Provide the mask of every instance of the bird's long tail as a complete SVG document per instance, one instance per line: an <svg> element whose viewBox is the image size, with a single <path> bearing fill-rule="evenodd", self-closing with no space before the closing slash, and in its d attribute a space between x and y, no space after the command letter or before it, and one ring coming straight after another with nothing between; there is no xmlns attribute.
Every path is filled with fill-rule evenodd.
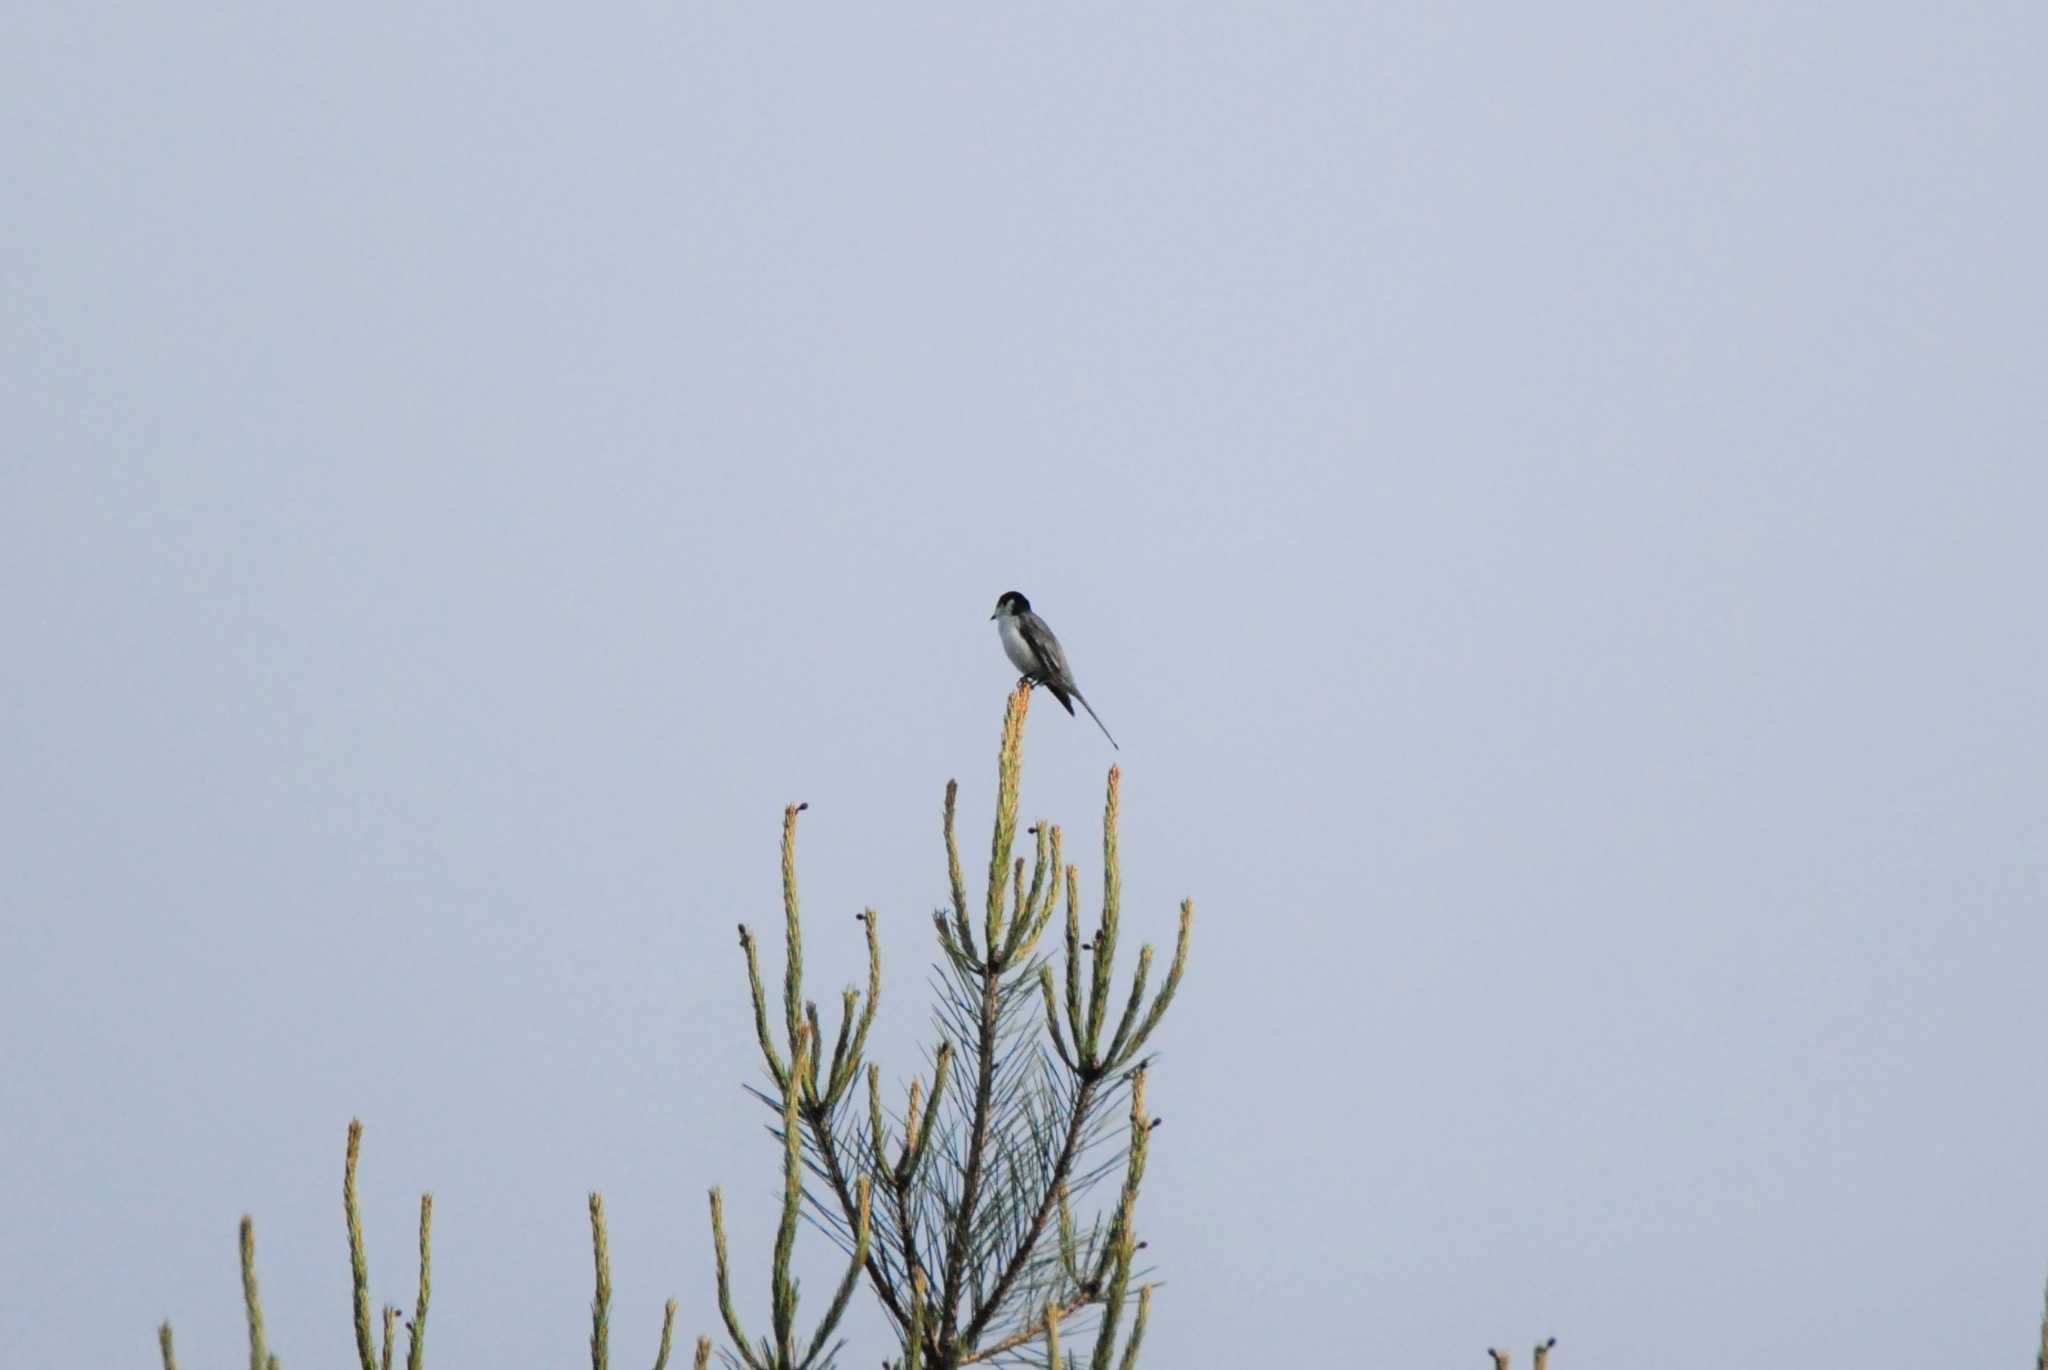
<svg viewBox="0 0 2048 1370"><path fill-rule="evenodd" d="M1113 749L1121 750L1113 736L1085 698L1078 690L1072 690L1072 694L1075 699L1079 700L1112 745Z"/></svg>

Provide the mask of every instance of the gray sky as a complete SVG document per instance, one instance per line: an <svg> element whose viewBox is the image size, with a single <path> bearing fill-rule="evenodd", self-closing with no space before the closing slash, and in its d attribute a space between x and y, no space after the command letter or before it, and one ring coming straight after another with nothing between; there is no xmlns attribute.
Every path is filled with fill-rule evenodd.
<svg viewBox="0 0 2048 1370"><path fill-rule="evenodd" d="M889 975L876 1047L892 1079L916 1065L944 780L961 778L970 843L983 841L1007 668L985 617L1002 589L1031 594L1123 748L1127 927L1167 942L1178 897L1197 897L1198 942L1149 1097L1164 1119L1141 1218L1163 1275L1147 1363L1480 1365L1482 1347L1560 1336L1560 1366L2020 1365L2029 1356L2048 1257L2048 723L2043 723L2048 421L2048 104L2041 5L1179 5L85 6L27 1L0 19L0 629L0 821L8 853L0 896L0 1328L17 1364L146 1364L167 1314L192 1365L242 1355L233 1224L255 1212L270 1333L288 1368L350 1362L339 1188L344 1124L359 1113L376 1294L409 1299L414 1196L438 1193L433 1360L445 1366L576 1364L589 1330L584 1191L603 1188L613 1222L615 1356L648 1360L666 1295L689 1333L715 1324L702 1190L727 1185L747 1311L763 1321L773 1154L740 1087L756 1070L733 923L774 927L779 809L799 798L814 986L860 975L859 907L880 908ZM1107 746L1041 700L1029 731L1025 812L1095 826Z"/></svg>

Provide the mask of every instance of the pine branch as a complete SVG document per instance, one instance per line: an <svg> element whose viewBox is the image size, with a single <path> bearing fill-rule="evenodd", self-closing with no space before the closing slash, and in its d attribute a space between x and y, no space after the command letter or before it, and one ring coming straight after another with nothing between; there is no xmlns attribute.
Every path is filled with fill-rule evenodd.
<svg viewBox="0 0 2048 1370"><path fill-rule="evenodd" d="M1084 1079L1071 1109L1070 1119L1050 1181L1044 1190L1028 1224L976 1319L968 1327L963 1338L967 1345L974 1346L1000 1307L1030 1258L1064 1192L1082 1141L1089 1112L1092 1107L1096 1082Z"/></svg>
<svg viewBox="0 0 2048 1370"><path fill-rule="evenodd" d="M755 1359L746 1332L741 1324L732 1301L721 1191L716 1186L710 1190L709 1197L714 1244L717 1295L721 1315L741 1358L751 1370L766 1370L765 1366Z"/></svg>
<svg viewBox="0 0 2048 1370"><path fill-rule="evenodd" d="M958 787L957 781L948 781L943 814L943 829L948 865L949 883L955 919L953 931L957 932L958 943L962 950L972 945L972 937L968 920L965 888L961 871L955 834L955 818ZM947 931L941 918L941 931L943 936Z"/></svg>
<svg viewBox="0 0 2048 1370"><path fill-rule="evenodd" d="M249 1343L250 1370L265 1370L269 1358L266 1350L264 1322L260 1303L255 1266L253 1219L245 1214L239 1223L239 1240L240 1260Z"/></svg>
<svg viewBox="0 0 2048 1370"><path fill-rule="evenodd" d="M1140 1287L1138 1308L1135 1316L1132 1334L1120 1364L1120 1370L1134 1370L1148 1322L1152 1285Z"/></svg>
<svg viewBox="0 0 2048 1370"><path fill-rule="evenodd" d="M2044 1306L2041 1327L2041 1337L2040 1348L2037 1358L2037 1370L2048 1370L2048 1289L2044 1289ZM166 1363L169 1370L169 1326L166 1322L164 1330Z"/></svg>
<svg viewBox="0 0 2048 1370"><path fill-rule="evenodd" d="M799 1109L812 1042L808 1029L793 1025L792 1032L791 1080L785 1094L783 1129L785 1150L784 1171L784 1202L778 1224L771 1271L772 1321L778 1370L793 1361L793 1331L798 1293L789 1269L800 1212L801 1194L801 1138L799 1130ZM787 896L793 908L793 878L787 858L785 862L785 887L792 892ZM790 951L792 966L796 964L797 951ZM788 822L793 827L795 809L791 809ZM792 939L795 934L792 914Z"/></svg>
<svg viewBox="0 0 2048 1370"><path fill-rule="evenodd" d="M608 1316L611 1288L607 1237L602 1195L593 1191L588 1195L588 1209L592 1233L595 1285L591 1306L592 1328L590 1343L592 1370L608 1370Z"/></svg>
<svg viewBox="0 0 2048 1370"><path fill-rule="evenodd" d="M997 1017L1000 1004L1000 981L992 971L986 977L979 1024L975 1035L976 1065L972 1122L953 1230L945 1255L940 1342L950 1348L958 1330L959 1304L966 1277L970 1234L979 1199L989 1133L995 1062Z"/></svg>
<svg viewBox="0 0 2048 1370"><path fill-rule="evenodd" d="M784 996L788 1040L793 1044L797 1042L801 1026L802 942L794 858L794 840L797 816L808 807L804 802L787 805L784 816L781 869L786 931L786 958ZM792 1070L800 1079L803 1073L792 1060Z"/></svg>
<svg viewBox="0 0 2048 1370"><path fill-rule="evenodd" d="M430 1241L433 1198L432 1193L422 1193L420 1203L418 1250L419 1254L419 1277L415 1314L408 1326L408 1347L407 1370L423 1370L424 1340L431 1284L431 1260Z"/></svg>
<svg viewBox="0 0 2048 1370"><path fill-rule="evenodd" d="M676 1300L672 1298L666 1301L657 1355L653 1370L665 1370L670 1355L673 1326L677 1305Z"/></svg>
<svg viewBox="0 0 2048 1370"><path fill-rule="evenodd" d="M851 1224L859 1210L860 1201L844 1167L828 1118L805 1116L812 1146L829 1189ZM871 1285L895 1324L900 1327L907 1325L910 1317L878 1254L868 1252L864 1263L869 1275Z"/></svg>
<svg viewBox="0 0 2048 1370"><path fill-rule="evenodd" d="M344 1183L344 1204L350 1253L355 1335L361 1370L378 1370L371 1345L368 1281L356 1187L356 1174L362 1130L361 1120L352 1120L348 1128Z"/></svg>
<svg viewBox="0 0 2048 1370"><path fill-rule="evenodd" d="M990 1131L1003 984L1000 954L1005 882L1016 824L1022 731L1028 714L1031 689L1027 682L1012 691L1007 702L999 759L997 806L991 839L978 1018L971 1035L975 1053L972 1114L958 1203L944 1261L939 1342L951 1352L959 1329L960 1302L968 1274L970 1236L980 1199Z"/></svg>

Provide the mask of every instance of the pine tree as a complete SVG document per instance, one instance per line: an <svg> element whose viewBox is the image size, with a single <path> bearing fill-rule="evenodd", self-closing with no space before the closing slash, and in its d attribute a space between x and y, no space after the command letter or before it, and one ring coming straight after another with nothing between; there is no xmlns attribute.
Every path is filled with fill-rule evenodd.
<svg viewBox="0 0 2048 1370"><path fill-rule="evenodd" d="M1147 1045L1174 996L1186 965L1192 906L1182 903L1174 958L1149 999L1154 949L1141 947L1120 1011L1113 1012L1121 910L1117 840L1118 770L1109 771L1103 827L1103 893L1099 911L1083 920L1077 866L1064 863L1060 828L1034 824L1032 861L1016 856L1021 746L1032 689L1021 684L1006 701L987 889L977 930L970 913L955 834L956 783L947 784L942 824L952 905L932 916L940 960L935 1045L900 1110L884 1105L880 1066L865 1059L883 973L877 915L863 912L869 969L866 991L847 989L830 1055L817 1006L803 997L803 943L794 858L799 803L783 813L782 876L785 947L782 1005L772 1025L751 930L738 930L767 1081L753 1092L772 1109L784 1186L772 1252L769 1332L751 1339L734 1303L721 1191L709 1191L718 1310L732 1344L719 1355L746 1370L824 1370L843 1347L833 1336L857 1290L865 1285L891 1322L899 1347L894 1370L941 1370L1027 1359L1061 1370L1078 1363L1060 1342L1090 1339L1092 1370L1136 1366L1153 1293L1138 1265L1137 1202L1155 1119L1146 1110ZM356 1184L362 1123L350 1122L342 1183L359 1370L391 1370L398 1326L407 1329L406 1370L422 1370L430 1292L432 1194L420 1196L418 1295L412 1315L386 1304L375 1338ZM848 1265L809 1336L798 1332L799 1289L790 1269L798 1230L806 1216L841 1246ZM609 1370L611 1277L602 1194L588 1195L595 1279L590 1347L592 1370ZM256 1279L253 1222L245 1215L239 1233L251 1370L280 1370L266 1339ZM667 1370L677 1303L666 1305L654 1370ZM1117 1175L1115 1198L1082 1225L1075 1211ZM1064 904L1064 946L1057 955L1037 949ZM176 1370L171 1327L158 1328L164 1370ZM693 1366L706 1370L715 1347L699 1336Z"/></svg>
<svg viewBox="0 0 2048 1370"><path fill-rule="evenodd" d="M1119 771L1110 770L1103 822L1103 896L1084 940L1078 867L1064 864L1060 828L1034 824L1034 858L1015 856L1022 740L1032 690L1023 684L1009 696L999 757L996 815L979 929L971 914L955 836L956 782L948 785L942 819L952 905L932 917L942 964L928 1079L913 1078L900 1112L884 1107L879 1066L863 1061L882 979L876 914L863 912L870 964L867 993L848 989L829 1060L818 1008L803 997L802 930L794 866L798 804L785 811L782 852L786 960L780 1021L771 1026L753 932L740 927L759 1045L773 1088L755 1092L779 1113L786 1195L775 1247L773 1336L751 1342L731 1303L720 1198L711 1192L720 1307L738 1361L750 1370L804 1370L830 1363L832 1333L862 1272L900 1340L901 1370L949 1370L1018 1356L1035 1342L1058 1367L1063 1319L1089 1318L1093 1367L1136 1365L1152 1291L1138 1282L1136 1208L1154 1119L1145 1111L1146 1046L1174 996L1185 969L1193 907L1182 904L1176 952L1162 982L1147 999L1154 949L1142 947L1120 1011L1112 1014L1121 917L1117 830ZM816 1332L799 1347L788 1258L804 1207L850 1257L845 1277ZM1081 1230L1073 1210L1094 1187L1122 1172L1115 1204ZM1064 892L1063 953L1039 954L1040 939L1059 913Z"/></svg>

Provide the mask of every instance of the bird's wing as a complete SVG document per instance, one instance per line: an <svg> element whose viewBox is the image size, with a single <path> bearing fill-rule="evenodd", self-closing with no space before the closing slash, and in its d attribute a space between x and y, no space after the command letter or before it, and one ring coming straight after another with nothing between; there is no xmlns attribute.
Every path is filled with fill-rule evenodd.
<svg viewBox="0 0 2048 1370"><path fill-rule="evenodd" d="M1072 687L1072 676L1060 645L1051 630L1036 613L1028 611L1020 616L1021 633L1042 665L1041 678L1047 683Z"/></svg>

